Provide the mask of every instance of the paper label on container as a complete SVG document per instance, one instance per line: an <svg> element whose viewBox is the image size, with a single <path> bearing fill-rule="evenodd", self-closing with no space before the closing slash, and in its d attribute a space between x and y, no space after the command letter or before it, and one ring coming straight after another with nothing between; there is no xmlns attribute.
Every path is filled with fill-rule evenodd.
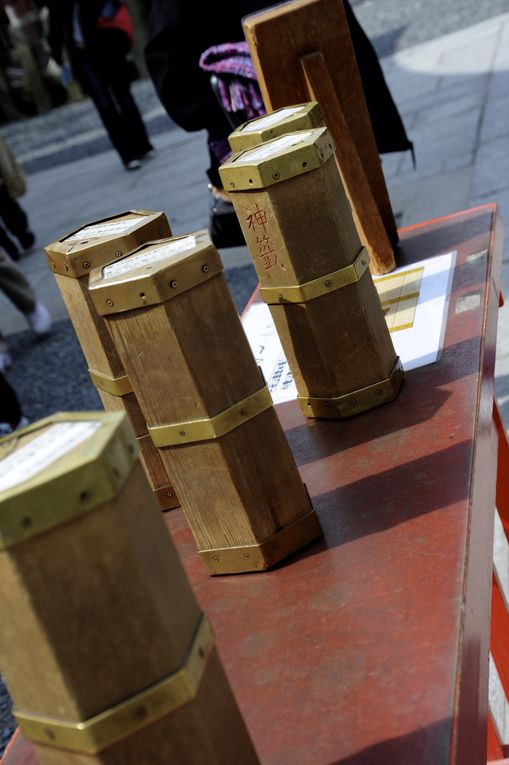
<svg viewBox="0 0 509 765"><path fill-rule="evenodd" d="M112 237L123 234L147 220L149 216L139 216L133 219L117 221L113 221L87 226L75 233L65 239L65 242L89 239L89 238Z"/></svg>
<svg viewBox="0 0 509 765"><path fill-rule="evenodd" d="M303 106L296 106L294 107L287 107L277 112L266 115L249 123L242 131L244 133L249 133L254 132L271 127L277 124L293 115L303 111L307 107Z"/></svg>
<svg viewBox="0 0 509 765"><path fill-rule="evenodd" d="M382 307L395 349L406 371L433 363L438 360L445 335L447 312L456 256L456 252L449 252L416 263L411 267L402 267L385 276L374 277L374 282L381 300ZM256 302L249 307L242 319L243 327L256 360L262 371L275 404L296 399L297 389L289 366L281 345L268 305L262 302Z"/></svg>
<svg viewBox="0 0 509 765"><path fill-rule="evenodd" d="M170 243L123 259L103 268L103 278L108 278L118 276L126 273L152 264L182 253L196 247L196 240L194 236L189 236Z"/></svg>
<svg viewBox="0 0 509 765"><path fill-rule="evenodd" d="M247 150L235 160L235 164L250 164L267 159L281 152L291 148L308 139L312 136L312 131L301 132L284 135L271 141L253 149Z"/></svg>
<svg viewBox="0 0 509 765"><path fill-rule="evenodd" d="M100 421L59 422L51 426L46 431L0 461L0 492L5 491L30 479L66 454L75 447L87 440L102 425Z"/></svg>

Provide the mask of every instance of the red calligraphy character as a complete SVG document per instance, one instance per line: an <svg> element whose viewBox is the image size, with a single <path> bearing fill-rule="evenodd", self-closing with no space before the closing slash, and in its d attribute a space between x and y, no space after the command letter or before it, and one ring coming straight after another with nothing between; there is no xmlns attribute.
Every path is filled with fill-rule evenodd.
<svg viewBox="0 0 509 765"><path fill-rule="evenodd" d="M259 208L258 202L256 208L252 213L250 213L246 219L249 224L248 228L255 230L257 226L263 229L265 233L266 229L267 219L267 214L265 210Z"/></svg>
<svg viewBox="0 0 509 765"><path fill-rule="evenodd" d="M259 254L266 270L267 270L275 266L277 262L277 255L275 255L275 249L272 244L271 238L266 234L262 237L257 237L257 242L259 249Z"/></svg>

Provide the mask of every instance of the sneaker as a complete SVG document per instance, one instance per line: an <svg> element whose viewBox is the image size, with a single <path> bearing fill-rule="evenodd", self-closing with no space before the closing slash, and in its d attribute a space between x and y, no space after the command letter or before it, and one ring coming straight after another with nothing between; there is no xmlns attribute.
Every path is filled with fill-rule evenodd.
<svg viewBox="0 0 509 765"><path fill-rule="evenodd" d="M0 351L0 373L6 371L12 364L12 360L10 354L6 351Z"/></svg>
<svg viewBox="0 0 509 765"><path fill-rule="evenodd" d="M125 166L126 170L131 171L137 170L137 169L141 168L142 164L141 160L139 159L134 159L129 161L125 164Z"/></svg>
<svg viewBox="0 0 509 765"><path fill-rule="evenodd" d="M51 317L46 307L38 301L34 310L31 314L25 314L25 317L30 328L36 335L43 336L49 333L51 326Z"/></svg>
<svg viewBox="0 0 509 765"><path fill-rule="evenodd" d="M10 435L14 432L23 428L27 426L30 422L28 418L23 415L16 426L6 422L0 422L0 438Z"/></svg>

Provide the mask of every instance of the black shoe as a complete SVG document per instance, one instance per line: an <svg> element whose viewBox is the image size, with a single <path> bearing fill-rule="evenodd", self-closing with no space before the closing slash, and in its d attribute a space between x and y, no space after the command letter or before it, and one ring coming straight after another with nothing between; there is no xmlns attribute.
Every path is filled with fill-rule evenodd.
<svg viewBox="0 0 509 765"><path fill-rule="evenodd" d="M210 193L209 220L209 231L212 242L219 249L240 246L245 246L246 242L239 223L232 203L224 199L213 191L210 186Z"/></svg>

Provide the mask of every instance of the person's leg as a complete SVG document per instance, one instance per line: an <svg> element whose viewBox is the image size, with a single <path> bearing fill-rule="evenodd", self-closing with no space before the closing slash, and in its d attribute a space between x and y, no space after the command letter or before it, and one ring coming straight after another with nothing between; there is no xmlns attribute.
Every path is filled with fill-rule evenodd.
<svg viewBox="0 0 509 765"><path fill-rule="evenodd" d="M49 332L51 325L51 318L45 306L37 300L31 285L23 274L2 249L0 249L0 288L7 297L24 316L31 330L37 335L44 335Z"/></svg>
<svg viewBox="0 0 509 765"><path fill-rule="evenodd" d="M22 421L23 417L20 405L16 395L12 387L7 382L0 371L0 436L7 435L18 427Z"/></svg>
<svg viewBox="0 0 509 765"><path fill-rule="evenodd" d="M75 64L79 69L79 81L93 101L105 128L114 147L125 166L132 158L131 153L126 150L126 140L124 134L129 132L130 126L126 123L122 124L122 119L102 71L100 71L96 54L82 51L75 57Z"/></svg>
<svg viewBox="0 0 509 765"><path fill-rule="evenodd" d="M0 214L7 228L18 240L24 249L31 247L35 240L34 234L30 229L27 215L23 209L19 204L9 193L5 185L0 185Z"/></svg>
<svg viewBox="0 0 509 765"><path fill-rule="evenodd" d="M12 260L16 261L20 259L20 253L18 248L14 241L12 240L4 229L4 228L0 226L0 248L4 249L8 254Z"/></svg>
<svg viewBox="0 0 509 765"><path fill-rule="evenodd" d="M131 159L138 159L149 153L153 148L149 140L145 126L141 115L131 92L126 62L126 56L129 50L128 39L125 34L118 30L104 30L101 35L103 39L98 58L102 78L106 82L112 99L116 106L122 128L119 138L123 143L123 153Z"/></svg>

